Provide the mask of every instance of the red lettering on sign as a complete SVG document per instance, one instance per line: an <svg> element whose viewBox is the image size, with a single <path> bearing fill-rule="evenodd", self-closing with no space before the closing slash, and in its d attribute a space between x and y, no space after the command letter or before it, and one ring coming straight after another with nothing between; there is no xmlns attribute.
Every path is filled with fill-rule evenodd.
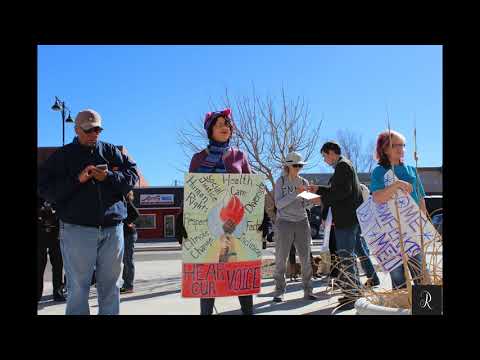
<svg viewBox="0 0 480 360"><path fill-rule="evenodd" d="M255 260L253 261L248 261L228 263L203 263L199 264L187 263L183 263L182 274L182 297L189 297L206 298L245 295L259 293L261 286L261 260Z"/></svg>

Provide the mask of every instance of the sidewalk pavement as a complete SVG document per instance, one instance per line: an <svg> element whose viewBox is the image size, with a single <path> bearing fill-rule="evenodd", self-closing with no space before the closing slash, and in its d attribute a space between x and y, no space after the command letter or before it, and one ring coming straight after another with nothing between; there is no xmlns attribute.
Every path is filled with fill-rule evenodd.
<svg viewBox="0 0 480 360"><path fill-rule="evenodd" d="M135 293L121 295L120 314L125 315L198 315L200 311L199 298L181 298L181 259L178 251L167 250L155 251L150 249L151 253L137 253L135 257L136 275L134 283ZM303 300L303 290L301 281L287 281L287 291L284 302L277 304L272 302L274 287L274 282L272 278L262 279L261 292L253 296L254 302L254 312L258 315L331 315L332 313L342 315L353 315L357 312L353 309L341 312L341 309L335 310L338 305L337 299L342 295L338 292L332 293L326 277L313 279L314 292L321 298L316 301ZM224 297L216 299L215 303L216 311L222 315L241 315L239 302L237 297ZM38 305L38 315L64 315L66 303L54 303L50 295L46 295ZM95 287L91 287L89 301L92 316L98 313L97 291ZM263 259L274 259L274 248L263 249ZM161 247L165 248L173 243L164 243L160 245L156 243L151 243L140 247L145 248ZM44 294L52 294L52 281L45 281ZM382 277L382 282L389 283L389 275ZM318 255L318 247L314 246L312 250L314 255Z"/></svg>
<svg viewBox="0 0 480 360"><path fill-rule="evenodd" d="M181 298L181 257L178 250L170 250L174 247L179 248L179 243L159 241L145 244L137 243L136 250L140 252L135 255L136 276L134 281L135 293L121 295L120 315L198 315L200 311L199 298ZM274 287L274 282L272 278L262 279L261 292L253 297L255 315L356 315L356 309L344 311L337 309L338 303L338 298L342 296L339 292L332 292L325 276L313 280L313 292L321 298L316 301L303 300L303 290L301 281L287 281L287 291L284 302L277 304L272 302ZM216 310L220 315L241 315L239 300L235 297L216 298L215 304ZM65 315L65 303L54 303L50 294L43 297L38 307L38 315ZM372 259L381 283L378 289L383 290L391 289L391 281L388 273L380 272L376 261ZM89 301L91 314L95 316L98 312L98 306L96 288L91 286ZM263 251L262 259L274 259L274 248L269 247ZM52 293L52 285L51 280L44 283L44 295ZM314 241L312 252L314 256L319 254L318 244ZM362 276L360 281L364 282L366 278ZM149 254L143 251L151 251Z"/></svg>
<svg viewBox="0 0 480 360"><path fill-rule="evenodd" d="M120 315L199 315L200 311L199 298L181 298L181 277L179 272L182 260L175 260L166 265L155 261L150 261L139 263L138 270L139 275L135 282L135 293L121 295ZM330 294L327 290L326 278L313 280L315 293L321 298L317 301L304 300L301 281L293 282L287 281L287 291L284 303L276 304L272 302L274 283L273 279L262 279L261 293L254 295L254 315L331 315L338 305L337 299L342 295L338 293ZM216 298L215 304L216 312L220 315L241 315L239 302L237 297ZM55 303L48 297L38 305L38 315L65 315L65 303ZM95 287L91 287L89 300L91 315L96 315L98 311L97 294ZM344 315L355 315L355 309L338 313ZM46 293L50 293L51 289L46 289Z"/></svg>

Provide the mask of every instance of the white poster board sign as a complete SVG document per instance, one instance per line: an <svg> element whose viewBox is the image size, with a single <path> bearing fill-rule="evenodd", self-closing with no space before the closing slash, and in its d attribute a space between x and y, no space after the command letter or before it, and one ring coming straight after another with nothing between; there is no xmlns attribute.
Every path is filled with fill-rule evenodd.
<svg viewBox="0 0 480 360"><path fill-rule="evenodd" d="M307 200L312 200L318 198L320 198L320 196L311 192L305 191L303 191L303 192L297 195L297 197Z"/></svg>
<svg viewBox="0 0 480 360"><path fill-rule="evenodd" d="M332 214L331 207L329 207L328 214L324 224L324 234L323 243L320 249L321 252L324 252L329 251L329 239L331 230L332 222Z"/></svg>
<svg viewBox="0 0 480 360"><path fill-rule="evenodd" d="M406 194L402 191L398 189L396 201L400 216L400 221L396 215L395 199L390 199L388 202L379 204L374 202L371 196L356 210L362 234L369 248L370 252L376 259L384 272L390 272L402 264L400 245L400 240L399 223L400 223L405 252L410 257L418 254L421 250L420 222L422 222L424 243L429 243L439 236L434 227L428 220L425 214L421 213L419 207L410 194ZM396 180L396 178L390 169L385 175L384 179L386 187Z"/></svg>

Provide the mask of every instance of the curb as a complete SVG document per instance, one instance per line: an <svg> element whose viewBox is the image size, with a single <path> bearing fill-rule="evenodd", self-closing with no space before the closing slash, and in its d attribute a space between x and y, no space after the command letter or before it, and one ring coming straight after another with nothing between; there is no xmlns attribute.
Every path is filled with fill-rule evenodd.
<svg viewBox="0 0 480 360"><path fill-rule="evenodd" d="M135 247L134 252L138 252L157 251L177 251L181 250L181 248L180 246L176 247L154 246L150 246L152 247L144 247L136 248Z"/></svg>
<svg viewBox="0 0 480 360"><path fill-rule="evenodd" d="M138 252L157 251L179 251L183 248L180 245L176 246L157 246L154 245L150 246L145 246L139 247L134 249L134 252ZM267 243L267 248L275 248L275 243ZM317 246L320 244L313 244L313 246Z"/></svg>

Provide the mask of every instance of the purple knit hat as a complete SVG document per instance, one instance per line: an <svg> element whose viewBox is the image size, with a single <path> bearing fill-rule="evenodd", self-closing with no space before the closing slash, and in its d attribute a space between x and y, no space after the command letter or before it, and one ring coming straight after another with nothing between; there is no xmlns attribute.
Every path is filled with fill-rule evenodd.
<svg viewBox="0 0 480 360"><path fill-rule="evenodd" d="M231 109L227 108L228 109L220 110L222 111L209 112L206 114L204 122L204 128L208 133L208 130L213 121L217 118L221 116L225 117L224 118L229 120L232 124L233 128L235 128L235 125L232 118L231 117Z"/></svg>

